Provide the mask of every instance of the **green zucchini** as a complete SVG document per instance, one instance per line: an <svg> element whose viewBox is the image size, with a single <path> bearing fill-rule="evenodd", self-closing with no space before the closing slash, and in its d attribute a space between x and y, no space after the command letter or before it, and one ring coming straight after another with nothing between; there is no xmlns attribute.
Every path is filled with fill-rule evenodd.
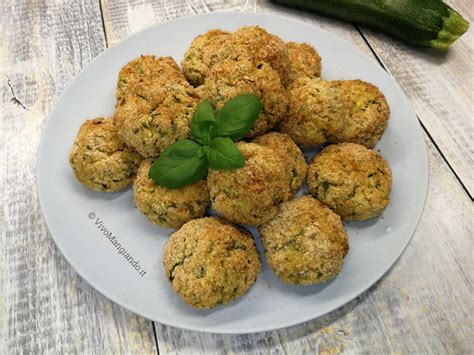
<svg viewBox="0 0 474 355"><path fill-rule="evenodd" d="M441 0L271 0L276 3L300 8L322 13L334 17L384 31L415 45L434 48L441 50L447 50L451 44L467 31L469 24L460 14Z"/></svg>

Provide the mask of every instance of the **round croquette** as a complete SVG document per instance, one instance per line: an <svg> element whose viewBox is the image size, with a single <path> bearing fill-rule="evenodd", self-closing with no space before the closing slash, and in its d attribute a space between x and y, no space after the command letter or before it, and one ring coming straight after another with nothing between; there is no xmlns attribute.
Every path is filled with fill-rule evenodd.
<svg viewBox="0 0 474 355"><path fill-rule="evenodd" d="M150 92L154 92L158 87L169 82L176 83L180 83L186 86L187 82L173 58L169 57L157 57L153 55L143 55L129 62L120 70L118 78L116 95L117 99L117 107L123 104L122 100L125 95L132 93L138 96L144 96L149 102L150 98Z"/></svg>
<svg viewBox="0 0 474 355"><path fill-rule="evenodd" d="M290 178L282 158L271 149L254 143L239 142L237 145L245 159L246 165L240 169L221 171L210 169L207 180L213 209L229 220L235 223L251 225L258 225L264 223L275 215L281 202L289 199L293 196L290 186Z"/></svg>
<svg viewBox="0 0 474 355"><path fill-rule="evenodd" d="M291 138L291 137L285 134L277 132L271 132L258 137L253 140L254 143L273 149L276 152L282 157L285 163L285 169L290 175L291 180L290 187L294 194L302 185L306 177L308 167L303 153L301 150Z"/></svg>
<svg viewBox="0 0 474 355"><path fill-rule="evenodd" d="M134 148L144 157L156 157L169 145L181 139L189 138L190 132L190 122L195 108L199 100L192 87L187 82L174 61L169 57L159 58L151 56L143 56L127 64L120 73L117 94L118 99L114 119L118 127L118 133L123 141Z"/></svg>
<svg viewBox="0 0 474 355"><path fill-rule="evenodd" d="M153 180L149 178L148 173L153 160L147 159L143 161L138 170L137 177L133 186L134 198L137 208L147 217L150 222L164 227L177 228L192 219L203 217L206 211L209 201L209 196L206 181L202 180L190 185L177 189L169 189L163 186L156 184Z"/></svg>
<svg viewBox="0 0 474 355"><path fill-rule="evenodd" d="M266 258L273 271L282 281L292 284L308 285L321 283L334 278L340 271L349 249L348 238L339 216L317 200L308 195L281 204L279 211L270 221L259 227Z"/></svg>
<svg viewBox="0 0 474 355"><path fill-rule="evenodd" d="M116 116L127 116L126 120L120 120L119 129L119 134L122 139L137 150L143 157L156 157L169 145L174 143L179 140L188 138L190 135L190 124L194 110L199 100L191 87L188 88L179 84L168 84L155 91L150 101L137 96L126 97L125 104L116 110Z"/></svg>
<svg viewBox="0 0 474 355"><path fill-rule="evenodd" d="M213 29L195 38L186 52L182 64L182 69L185 77L192 85L197 86L202 85L209 69L220 60L219 53L230 36L229 32L224 31L217 29Z"/></svg>
<svg viewBox="0 0 474 355"><path fill-rule="evenodd" d="M88 120L81 125L69 156L69 161L76 177L82 184L96 191L108 192L119 191L127 187L132 183L141 160L141 156L133 149L124 144L119 138L116 127L112 118L99 118L92 120Z"/></svg>
<svg viewBox="0 0 474 355"><path fill-rule="evenodd" d="M261 263L251 235L247 232L221 219L213 217L192 220L185 224L177 231L171 235L165 247L163 263L166 275L172 285L173 290L178 293L185 302L197 308L208 309L221 304L226 304L246 293L256 280L261 267Z"/></svg>
<svg viewBox="0 0 474 355"><path fill-rule="evenodd" d="M255 63L266 62L277 73L280 78L283 85L287 85L289 63L288 50L284 41L275 35L269 33L263 28L256 26L243 26L233 33L225 43L219 54L220 59L241 57L239 56L251 57Z"/></svg>
<svg viewBox="0 0 474 355"><path fill-rule="evenodd" d="M257 120L247 136L252 137L260 135L274 127L281 121L286 113L287 105L287 98L285 90L281 83L279 78L275 71L267 64L263 62L259 63L255 63L247 58L241 58L237 59L226 59L214 65L207 75L204 85L198 88L198 92L202 95L202 99L209 100L217 111L221 109L227 101L241 94L252 94L258 96L262 101L263 107Z"/></svg>
<svg viewBox="0 0 474 355"><path fill-rule="evenodd" d="M333 86L340 91L340 96L342 101L347 107L348 112L345 118L342 130L337 133L332 141L337 142L349 142L361 144L371 149L380 139L388 123L390 112L389 107L384 96L377 87L369 83L359 80L339 80L331 82Z"/></svg>
<svg viewBox="0 0 474 355"><path fill-rule="evenodd" d="M331 82L316 78L300 78L293 82L288 88L288 113L279 128L281 132L288 134L299 145L307 148L316 146L327 142L329 138L342 131L343 118L346 113L345 107L341 101L339 91L331 85Z"/></svg>
<svg viewBox="0 0 474 355"><path fill-rule="evenodd" d="M309 166L307 179L308 189L313 196L328 206L345 220L352 220L363 221L380 215L388 204L391 190L392 178L390 167L383 157L377 153L361 145L352 143L342 143L329 146L316 156Z"/></svg>
<svg viewBox="0 0 474 355"><path fill-rule="evenodd" d="M321 76L321 58L315 49L310 45L306 43L287 42L287 46L289 59L288 80L290 83L301 77L316 78Z"/></svg>

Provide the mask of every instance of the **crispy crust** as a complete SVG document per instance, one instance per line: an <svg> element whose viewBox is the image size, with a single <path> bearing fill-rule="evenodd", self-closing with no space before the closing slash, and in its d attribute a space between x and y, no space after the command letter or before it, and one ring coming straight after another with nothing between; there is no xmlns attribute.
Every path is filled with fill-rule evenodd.
<svg viewBox="0 0 474 355"><path fill-rule="evenodd" d="M277 211L279 203L289 199L293 196L290 186L290 178L286 171L284 162L272 149L252 143L238 142L238 146L246 161L245 168L226 171L216 171L209 168L208 185L213 208L229 220L235 223L251 225L258 225L265 222L274 216Z"/></svg>
<svg viewBox="0 0 474 355"><path fill-rule="evenodd" d="M288 80L290 83L301 77L313 78L317 78L321 76L321 58L315 49L310 45L306 43L286 42L289 57Z"/></svg>
<svg viewBox="0 0 474 355"><path fill-rule="evenodd" d="M316 78L299 78L288 87L288 96L289 102L287 115L280 125L280 131L291 136L296 143L303 147L312 147L327 142L329 137L331 137L342 130L343 122L341 118L346 114L346 109L341 99L339 91L332 86L331 82Z"/></svg>
<svg viewBox="0 0 474 355"><path fill-rule="evenodd" d="M135 203L138 209L147 217L150 222L164 227L177 228L192 219L203 217L206 211L209 201L209 196L206 181L202 180L193 184L177 189L169 189L156 183L148 177L148 173L153 160L148 159L143 161L138 170L137 177L133 187L134 197Z"/></svg>
<svg viewBox="0 0 474 355"><path fill-rule="evenodd" d="M69 162L78 180L84 185L96 191L107 192L119 191L127 187L132 183L141 160L140 155L133 149L124 144L119 138L116 128L112 119L99 117L93 120L86 120L80 128L69 156Z"/></svg>
<svg viewBox="0 0 474 355"><path fill-rule="evenodd" d="M253 59L255 63L265 62L270 65L273 70L277 73L283 85L286 85L288 80L288 72L289 62L288 51L285 42L275 35L269 33L264 29L258 26L243 26L231 35L228 41L227 40L219 54L220 60L228 58L244 57L248 57Z"/></svg>
<svg viewBox="0 0 474 355"><path fill-rule="evenodd" d="M192 220L171 235L164 251L163 263L167 278L171 283L174 291L178 293L185 302L197 308L208 309L221 304L226 304L246 293L256 280L261 267L259 256L250 233L218 218L210 217Z"/></svg>
<svg viewBox="0 0 474 355"><path fill-rule="evenodd" d="M281 131L290 135L302 147L312 147L320 144L348 142L359 143L371 148L379 141L387 125L390 113L385 97L374 85L358 80L325 81L317 78L298 78L288 88L288 96L289 100L287 117L283 120L280 126Z"/></svg>
<svg viewBox="0 0 474 355"><path fill-rule="evenodd" d="M178 66L172 57L157 57L153 55L143 55L129 62L120 70L117 85L117 106L123 105L121 101L124 96L131 93L143 97L149 102L152 98L154 93L160 86L169 82L178 83L184 86L188 85Z"/></svg>
<svg viewBox="0 0 474 355"><path fill-rule="evenodd" d="M358 144L350 143L344 143L336 145L332 145L326 148L314 158L309 167L307 180L309 192L314 196L331 208L345 220L355 220L360 221L375 217L381 214L389 202L389 196L391 191L392 179L390 167L383 157L377 153Z"/></svg>
<svg viewBox="0 0 474 355"><path fill-rule="evenodd" d="M255 124L247 136L252 137L262 134L274 127L282 120L286 112L287 106L287 99L285 90L281 84L278 76L269 65L263 62L255 64L253 61L247 58L241 58L237 59L226 59L213 66L206 77L204 86L198 88L198 91L202 98L210 101L216 109L221 109L227 101L241 94L252 94L261 98L263 105L262 111Z"/></svg>
<svg viewBox="0 0 474 355"><path fill-rule="evenodd" d="M290 176L291 182L290 187L294 194L302 185L306 177L308 164L307 164L303 153L301 150L291 138L291 137L285 134L277 132L271 132L258 137L253 140L254 143L270 148L280 155L285 163L285 169Z"/></svg>
<svg viewBox="0 0 474 355"><path fill-rule="evenodd" d="M122 140L134 148L144 157L156 157L169 145L181 139L189 137L190 133L190 122L195 108L199 100L192 87L187 82L175 62L169 57L142 56L128 63L120 72L117 93L117 102L114 120L119 128L118 132Z"/></svg>
<svg viewBox="0 0 474 355"><path fill-rule="evenodd" d="M349 251L348 238L340 218L326 206L310 196L305 196L280 204L280 209L276 216L259 228L265 250L265 256L270 266L278 277L283 281L287 283L305 285L317 284L335 278L342 268L345 257Z"/></svg>
<svg viewBox="0 0 474 355"><path fill-rule="evenodd" d="M343 129L334 136L331 140L333 142L349 142L361 144L371 149L379 141L387 126L390 114L389 107L384 96L377 87L369 83L359 80L341 80L335 81L331 84L341 92L341 99L348 107L349 112L345 117Z"/></svg>
<svg viewBox="0 0 474 355"><path fill-rule="evenodd" d="M229 38L231 33L217 29L213 29L195 38L186 52L182 64L182 70L186 78L192 85L197 86L202 85L209 69L220 60L219 53Z"/></svg>

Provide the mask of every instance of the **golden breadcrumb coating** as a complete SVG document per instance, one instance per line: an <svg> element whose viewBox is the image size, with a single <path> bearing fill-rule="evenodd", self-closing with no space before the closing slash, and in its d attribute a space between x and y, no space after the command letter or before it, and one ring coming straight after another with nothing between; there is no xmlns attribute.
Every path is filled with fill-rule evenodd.
<svg viewBox="0 0 474 355"><path fill-rule="evenodd" d="M380 215L388 204L392 183L392 177L389 165L381 155L361 145L352 143L342 143L335 145L330 145L314 158L309 167L307 179L308 188L312 195L328 206L345 220L353 220L362 221Z"/></svg>
<svg viewBox="0 0 474 355"><path fill-rule="evenodd" d="M185 54L182 63L182 69L185 77L192 85L197 86L202 85L209 69L220 60L219 53L229 38L231 33L217 29L213 29L208 31L205 33L196 37L192 42Z"/></svg>
<svg viewBox="0 0 474 355"><path fill-rule="evenodd" d="M298 78L288 88L288 114L279 127L281 131L290 135L300 146L309 147L330 142L335 143L350 142L362 144L371 149L379 141L388 123L390 111L384 96L377 87L369 83L358 80L325 81L317 78Z"/></svg>
<svg viewBox="0 0 474 355"><path fill-rule="evenodd" d="M211 198L212 207L227 219L235 223L251 225L258 225L265 222L274 216L280 203L291 198L293 194L290 188L290 175L286 172L284 161L272 149L253 143L238 142L237 146L246 160L246 164L244 168L225 171L217 171L209 168L208 185Z"/></svg>
<svg viewBox="0 0 474 355"><path fill-rule="evenodd" d="M199 100L192 87L187 82L175 62L169 57L142 56L128 63L120 72L117 93L117 104L114 119L118 127L119 135L124 142L133 147L144 157L156 157L169 145L181 139L189 138L190 132L190 122L195 108Z"/></svg>
<svg viewBox="0 0 474 355"><path fill-rule="evenodd" d="M288 80L290 83L301 77L313 78L317 78L321 76L321 58L315 49L310 45L306 43L287 42L287 46L289 59Z"/></svg>
<svg viewBox="0 0 474 355"><path fill-rule="evenodd" d="M297 144L303 147L311 147L328 142L326 141L342 130L343 118L346 113L346 109L341 99L339 91L332 86L331 82L316 78L299 78L288 87L288 113L282 122L279 129L284 133L290 135Z"/></svg>
<svg viewBox="0 0 474 355"><path fill-rule="evenodd" d="M145 159L139 167L136 180L133 186L134 198L137 208L147 217L150 222L164 227L177 228L192 219L203 217L206 211L209 201L209 196L206 181L202 180L178 189L169 189L163 186L156 184L153 180L149 178L148 173L153 160L151 159Z"/></svg>
<svg viewBox="0 0 474 355"><path fill-rule="evenodd" d="M100 117L93 120L88 120L82 124L80 128L69 156L69 162L77 178L81 183L90 188L97 191L108 192L119 191L127 187L132 183L141 160L141 156L133 149L124 144L119 138L116 127L113 122L112 118L104 118Z"/></svg>
<svg viewBox="0 0 474 355"><path fill-rule="evenodd" d="M277 73L283 85L286 85L288 80L288 72L289 62L288 51L285 42L281 40L278 36L269 33L264 29L258 26L244 26L232 33L230 37L224 44L219 54L220 59L243 57L250 57L255 63L266 62Z"/></svg>
<svg viewBox="0 0 474 355"><path fill-rule="evenodd" d="M177 231L171 235L165 247L163 262L165 271L174 291L178 293L185 302L197 308L208 309L221 304L226 304L246 293L256 280L261 267L261 263L251 235L246 231L240 229L221 219L213 217L195 219L185 224Z"/></svg>
<svg viewBox="0 0 474 355"><path fill-rule="evenodd" d="M241 94L252 94L261 98L263 106L262 110L256 122L250 131L247 136L252 137L262 134L274 127L282 120L285 115L287 107L287 98L285 90L274 70L267 64L262 62L256 64L247 58L241 58L237 60L233 59L226 59L214 65L207 75L204 85L197 89L202 98L211 102L215 109L221 109L227 101Z"/></svg>
<svg viewBox="0 0 474 355"><path fill-rule="evenodd" d="M390 114L389 107L384 96L377 87L369 83L359 80L340 80L331 82L340 92L341 101L347 106L348 114L346 114L342 130L337 133L331 142L349 142L361 144L371 149L379 141L387 126Z"/></svg>
<svg viewBox="0 0 474 355"><path fill-rule="evenodd" d="M259 230L265 250L265 255L269 265L280 279L287 283L305 285L317 284L335 278L342 268L345 257L349 249L348 238L339 216L317 200L308 195L281 204L279 211L270 221L259 227Z"/></svg>
<svg viewBox="0 0 474 355"><path fill-rule="evenodd" d="M253 139L253 143L255 143L272 149L282 157L285 163L285 168L291 179L290 187L294 194L301 186L306 178L308 164L307 164L303 153L301 150L291 138L291 137L285 134L277 132L271 132Z"/></svg>
<svg viewBox="0 0 474 355"><path fill-rule="evenodd" d="M188 85L179 67L172 57L157 57L153 55L143 55L129 62L120 70L117 85L117 106L122 104L121 100L127 94L133 93L138 96L143 96L150 101L153 92L161 85L169 82L180 83L185 86Z"/></svg>

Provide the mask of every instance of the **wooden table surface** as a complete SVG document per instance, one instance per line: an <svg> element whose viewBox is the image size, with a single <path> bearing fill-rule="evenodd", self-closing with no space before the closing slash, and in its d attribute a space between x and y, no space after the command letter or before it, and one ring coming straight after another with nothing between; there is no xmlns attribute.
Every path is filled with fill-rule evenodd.
<svg viewBox="0 0 474 355"><path fill-rule="evenodd" d="M473 197L474 193L473 106L473 29L469 30L446 54L411 47L380 34L330 19L297 11L290 11L259 0L202 1L102 0L2 0L0 38L0 284L0 354L31 353L229 353L314 353L364 352L373 353L473 353ZM53 103L76 73L107 48L140 29L178 17L218 10L252 11L285 14L333 32L349 41L380 63L400 84L407 94L424 129L428 150L430 173L429 191L422 219L410 244L401 258L385 277L368 291L340 309L316 320L287 329L250 335L228 336L204 334L166 327L138 316L111 302L84 282L62 257L48 233L38 202L35 180L36 158L40 134ZM473 0L457 0L448 2L473 23Z"/></svg>

